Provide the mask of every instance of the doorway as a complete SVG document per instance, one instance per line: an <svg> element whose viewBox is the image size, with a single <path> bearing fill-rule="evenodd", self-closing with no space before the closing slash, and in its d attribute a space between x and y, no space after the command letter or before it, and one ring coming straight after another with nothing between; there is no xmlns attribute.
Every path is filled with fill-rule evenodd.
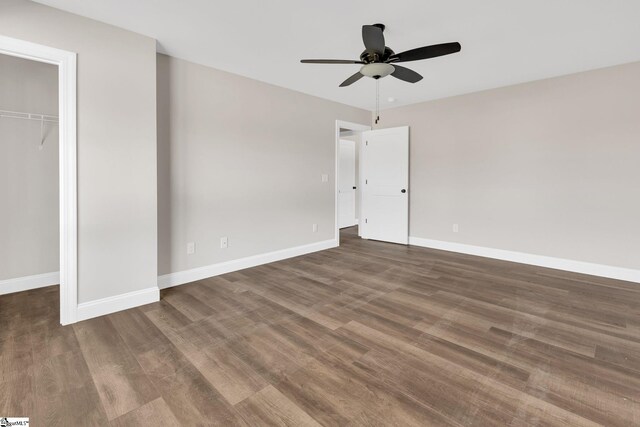
<svg viewBox="0 0 640 427"><path fill-rule="evenodd" d="M340 121L336 121L336 139L335 236L336 244L340 244L341 231L352 236L356 235L362 238L406 245L409 239L409 126L372 130L370 126Z"/></svg>
<svg viewBox="0 0 640 427"><path fill-rule="evenodd" d="M342 229L355 226L358 224L357 184L357 149L359 145L360 134L348 132L341 132L339 144L339 156L338 193L339 228Z"/></svg>
<svg viewBox="0 0 640 427"><path fill-rule="evenodd" d="M371 126L367 125L336 120L335 145L335 242L340 245L340 229L344 230L358 227L360 204L360 185L359 162L361 147L360 141L362 132L371 130ZM355 233L359 231L351 230Z"/></svg>
<svg viewBox="0 0 640 427"><path fill-rule="evenodd" d="M77 148L76 133L76 54L74 53L0 35L0 54L53 65L57 67L57 106L58 166L59 188L58 194L59 208L59 281L60 303L60 323L64 325L76 322L77 302L77 185L76 152ZM3 288L13 292L45 286L50 277L44 278L40 275L0 281L0 293L3 293ZM15 119L29 121L34 118L38 118L38 112L14 110L8 107L4 110L14 114L12 118L5 117L1 120ZM44 138L45 120L54 118L39 112L42 132L41 143ZM15 179L21 179L18 175Z"/></svg>

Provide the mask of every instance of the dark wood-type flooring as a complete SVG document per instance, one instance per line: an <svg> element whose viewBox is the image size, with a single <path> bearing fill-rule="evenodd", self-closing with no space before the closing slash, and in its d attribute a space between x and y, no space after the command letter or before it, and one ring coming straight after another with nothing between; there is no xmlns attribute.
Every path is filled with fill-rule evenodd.
<svg viewBox="0 0 640 427"><path fill-rule="evenodd" d="M349 229L342 237L341 247L165 290L160 302L64 327L58 326L58 293L56 287L0 296L0 416L30 416L33 425L213 425L370 426L486 425L640 426L640 285L440 251L360 240Z"/></svg>

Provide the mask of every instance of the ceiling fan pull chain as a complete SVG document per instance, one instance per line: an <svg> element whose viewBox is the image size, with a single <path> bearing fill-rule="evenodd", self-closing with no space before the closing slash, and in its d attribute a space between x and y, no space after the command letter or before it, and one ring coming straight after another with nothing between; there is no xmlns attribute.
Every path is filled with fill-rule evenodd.
<svg viewBox="0 0 640 427"><path fill-rule="evenodd" d="M379 114L379 79L376 79L376 117L375 124L379 124L378 123L380 119Z"/></svg>

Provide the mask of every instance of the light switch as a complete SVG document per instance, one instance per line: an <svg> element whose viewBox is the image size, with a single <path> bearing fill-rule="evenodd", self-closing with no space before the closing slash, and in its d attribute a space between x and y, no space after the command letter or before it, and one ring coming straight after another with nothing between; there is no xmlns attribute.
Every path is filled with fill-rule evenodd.
<svg viewBox="0 0 640 427"><path fill-rule="evenodd" d="M328 182L328 174L322 174L321 177L321 181L324 182Z"/></svg>

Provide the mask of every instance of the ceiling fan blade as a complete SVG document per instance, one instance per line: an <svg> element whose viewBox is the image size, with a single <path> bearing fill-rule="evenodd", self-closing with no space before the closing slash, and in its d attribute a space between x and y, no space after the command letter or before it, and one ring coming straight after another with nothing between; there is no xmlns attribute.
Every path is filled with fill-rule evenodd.
<svg viewBox="0 0 640 427"><path fill-rule="evenodd" d="M371 25L364 25L362 28L362 36L364 44L367 50L377 53L381 55L385 52L385 41L383 31L380 27Z"/></svg>
<svg viewBox="0 0 640 427"><path fill-rule="evenodd" d="M421 47L396 54L389 57L387 61L389 63L413 61L427 59L452 54L460 51L461 47L460 43L456 42L448 43Z"/></svg>
<svg viewBox="0 0 640 427"><path fill-rule="evenodd" d="M421 75L414 71L404 67L399 66L394 64L395 71L390 74L394 77L407 82L415 83L423 79Z"/></svg>
<svg viewBox="0 0 640 427"><path fill-rule="evenodd" d="M341 82L340 87L345 87L350 85L362 78L364 75L359 72L357 72L351 76L342 83Z"/></svg>
<svg viewBox="0 0 640 427"><path fill-rule="evenodd" d="M324 59L304 59L299 62L303 63L322 64L364 64L362 61L348 60Z"/></svg>

